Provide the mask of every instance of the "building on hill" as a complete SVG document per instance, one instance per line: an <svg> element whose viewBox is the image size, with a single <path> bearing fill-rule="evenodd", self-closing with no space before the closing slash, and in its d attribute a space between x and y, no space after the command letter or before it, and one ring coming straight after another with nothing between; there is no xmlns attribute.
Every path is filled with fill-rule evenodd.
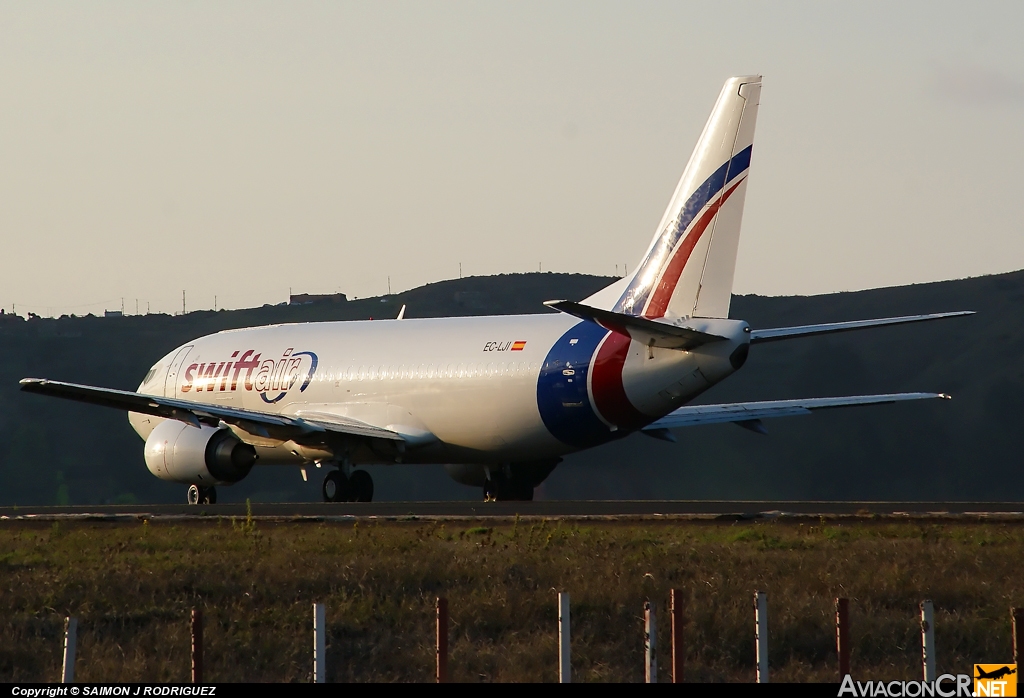
<svg viewBox="0 0 1024 698"><path fill-rule="evenodd" d="M343 293L337 293L333 294L291 294L289 298L289 305L300 305L326 303L338 303L347 302L347 296Z"/></svg>

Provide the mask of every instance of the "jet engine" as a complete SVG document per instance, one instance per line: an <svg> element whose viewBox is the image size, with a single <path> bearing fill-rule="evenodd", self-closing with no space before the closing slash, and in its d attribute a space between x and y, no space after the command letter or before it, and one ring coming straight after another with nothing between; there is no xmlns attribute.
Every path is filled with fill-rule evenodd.
<svg viewBox="0 0 1024 698"><path fill-rule="evenodd" d="M160 479L187 484L208 486L238 482L249 473L257 458L254 447L240 441L230 430L205 426L195 427L176 420L168 419L157 425L147 438L145 446L145 459L148 469Z"/></svg>

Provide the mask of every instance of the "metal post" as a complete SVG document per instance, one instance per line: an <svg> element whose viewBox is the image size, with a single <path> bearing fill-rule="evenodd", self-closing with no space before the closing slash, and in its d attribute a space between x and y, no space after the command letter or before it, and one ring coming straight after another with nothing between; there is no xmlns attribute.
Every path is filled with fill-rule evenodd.
<svg viewBox="0 0 1024 698"><path fill-rule="evenodd" d="M326 667L326 627L325 608L323 604L313 603L314 625L314 658L313 677L314 683L325 683Z"/></svg>
<svg viewBox="0 0 1024 698"><path fill-rule="evenodd" d="M836 616L837 650L839 665L839 674L840 682L846 675L850 674L850 646L849 613L849 600L846 598L836 598Z"/></svg>
<svg viewBox="0 0 1024 698"><path fill-rule="evenodd" d="M645 677L646 683L657 683L657 653L656 648L657 640L656 617L656 608L654 602L648 601L644 605L645 629L644 635L645 647Z"/></svg>
<svg viewBox="0 0 1024 698"><path fill-rule="evenodd" d="M754 596L755 624L756 668L756 683L769 683L768 668L768 629L767 596L766 592L756 591Z"/></svg>
<svg viewBox="0 0 1024 698"><path fill-rule="evenodd" d="M571 632L570 619L570 594L563 592L558 592L558 611L559 679L559 683L571 683L571 666L570 643Z"/></svg>
<svg viewBox="0 0 1024 698"><path fill-rule="evenodd" d="M684 622L684 604L681 590L674 589L670 590L670 601L672 656L672 683L683 683L684 665L684 638L683 634Z"/></svg>
<svg viewBox="0 0 1024 698"><path fill-rule="evenodd" d="M74 673L76 652L77 636L77 619L73 617L67 617L65 625L65 635L64 650L61 683L70 683L74 682Z"/></svg>
<svg viewBox="0 0 1024 698"><path fill-rule="evenodd" d="M436 601L436 683L448 683L448 642L449 638L448 627L448 606L446 598L438 597Z"/></svg>
<svg viewBox="0 0 1024 698"><path fill-rule="evenodd" d="M192 683L198 684L203 682L203 623L202 610L193 608L191 614L191 657Z"/></svg>
<svg viewBox="0 0 1024 698"><path fill-rule="evenodd" d="M921 619L922 643L923 675L926 682L934 681L936 677L936 667L933 604L931 600L925 600L920 603Z"/></svg>

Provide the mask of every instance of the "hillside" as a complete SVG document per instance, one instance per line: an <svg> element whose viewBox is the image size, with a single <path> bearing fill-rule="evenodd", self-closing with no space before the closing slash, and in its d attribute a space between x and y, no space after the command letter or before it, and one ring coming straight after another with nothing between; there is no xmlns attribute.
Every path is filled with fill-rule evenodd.
<svg viewBox="0 0 1024 698"><path fill-rule="evenodd" d="M539 493L547 498L1017 499L1024 497L1024 484L1017 475L1017 435L1024 424L1024 371L1021 366L1024 272L971 279L810 297L736 296L731 313L761 327L961 309L978 310L974 317L757 346L744 369L702 397L707 402L916 390L951 392L953 401L848 410L769 422L767 437L724 424L680 431L678 445L638 436L566 459ZM528 274L469 278L436 283L391 296L324 305L274 306L243 310L116 318L74 317L0 322L0 504L180 501L184 489L152 478L142 462L142 445L122 413L22 394L17 389L17 379L32 375L134 390L150 365L172 347L198 336L222 329L270 323L393 317L404 303L409 317L544 312L540 302L553 298L582 298L612 280L582 275ZM477 498L478 492L449 481L439 467L391 466L374 468L378 499ZM221 491L222 500L319 499L319 481L303 483L295 469L257 468L246 481Z"/></svg>

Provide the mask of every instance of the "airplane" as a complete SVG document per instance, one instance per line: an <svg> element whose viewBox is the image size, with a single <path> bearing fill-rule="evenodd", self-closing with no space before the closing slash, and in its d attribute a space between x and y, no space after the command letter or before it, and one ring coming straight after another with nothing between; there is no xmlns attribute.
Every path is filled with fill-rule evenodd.
<svg viewBox="0 0 1024 698"><path fill-rule="evenodd" d="M988 673L978 665L975 665L977 674L974 678L979 679L990 679L997 680L1016 673L1016 668L1011 669L1010 666L1005 665Z"/></svg>
<svg viewBox="0 0 1024 698"><path fill-rule="evenodd" d="M751 347L761 343L972 314L966 311L765 329L728 316L762 80L758 74L727 79L651 242L635 271L585 299L548 301L549 312L525 315L282 324L219 332L179 346L157 361L134 392L35 378L22 379L21 390L126 410L132 427L145 441L145 464L157 478L188 485L188 503L216 503L216 487L240 482L256 464L299 466L305 479L309 467L326 468L322 496L328 502L373 500L373 479L363 466L395 463L442 464L455 481L482 489L485 500L529 500L565 455L638 433L673 441L672 428L727 422L764 433L763 419L808 414L816 410L949 397L940 393L905 393L705 405L687 403L744 366Z"/></svg>

